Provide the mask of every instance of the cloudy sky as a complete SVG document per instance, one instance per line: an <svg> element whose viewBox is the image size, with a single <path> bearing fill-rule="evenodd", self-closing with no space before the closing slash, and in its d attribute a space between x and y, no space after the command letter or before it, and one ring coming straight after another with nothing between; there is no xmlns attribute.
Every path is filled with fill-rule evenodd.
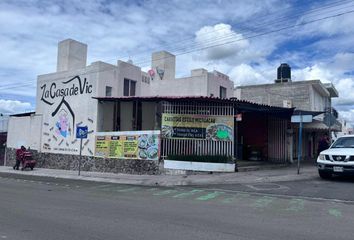
<svg viewBox="0 0 354 240"><path fill-rule="evenodd" d="M319 79L325 82L332 82L339 92L340 98L334 100L334 105L342 117L354 125L354 0L315 1L243 0L198 0L153 1L143 0L137 1L89 0L85 1L11 0L0 0L0 113L11 113L32 110L35 106L36 75L53 72L56 68L57 43L67 37L89 44L88 63L100 60L115 64L117 59L130 60L144 69L148 69L150 64L150 55L152 51L167 50L177 55L177 76L187 76L192 68L216 69L229 75L236 86L260 83L272 83L276 76L276 69L282 61L291 64L293 80L304 80Z"/></svg>

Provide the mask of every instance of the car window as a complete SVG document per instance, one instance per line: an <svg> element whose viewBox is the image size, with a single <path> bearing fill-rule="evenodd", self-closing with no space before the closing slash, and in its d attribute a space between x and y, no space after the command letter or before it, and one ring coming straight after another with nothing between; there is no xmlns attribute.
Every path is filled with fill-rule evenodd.
<svg viewBox="0 0 354 240"><path fill-rule="evenodd" d="M340 138L335 141L331 148L354 148L354 137L347 137L343 138Z"/></svg>

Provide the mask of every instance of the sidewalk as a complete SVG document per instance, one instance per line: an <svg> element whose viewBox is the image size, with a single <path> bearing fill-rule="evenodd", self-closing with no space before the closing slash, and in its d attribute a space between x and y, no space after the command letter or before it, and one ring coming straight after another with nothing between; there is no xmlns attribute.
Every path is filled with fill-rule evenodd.
<svg viewBox="0 0 354 240"><path fill-rule="evenodd" d="M52 169L36 168L32 171L21 171L13 170L12 167L4 166L0 166L0 173L16 174L32 176L51 177L55 178L90 181L112 183L139 185L154 186L166 186L189 185L231 184L244 183L272 182L281 181L294 181L315 178L318 176L316 167L312 165L306 165L302 167L299 175L298 176L296 166L291 166L280 168L264 170L239 172L233 173L216 173L210 174L206 173L202 173L187 175L137 175L118 173L87 172L83 171L81 172L81 176L78 176L78 171Z"/></svg>

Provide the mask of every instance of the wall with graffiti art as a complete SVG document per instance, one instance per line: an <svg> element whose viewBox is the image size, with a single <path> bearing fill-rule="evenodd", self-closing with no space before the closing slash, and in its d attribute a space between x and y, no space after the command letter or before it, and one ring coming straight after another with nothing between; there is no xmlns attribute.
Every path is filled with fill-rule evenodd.
<svg viewBox="0 0 354 240"><path fill-rule="evenodd" d="M95 75L85 73L66 77L64 73L60 78L53 79L52 75L43 75L38 77L37 98L37 103L36 114L42 114L43 118L42 121L41 148L41 152L69 154L79 154L79 140L76 139L76 128L79 126L87 126L89 131L88 138L83 141L83 155L90 156L94 156L94 134L96 130L97 100L92 98L95 94Z"/></svg>

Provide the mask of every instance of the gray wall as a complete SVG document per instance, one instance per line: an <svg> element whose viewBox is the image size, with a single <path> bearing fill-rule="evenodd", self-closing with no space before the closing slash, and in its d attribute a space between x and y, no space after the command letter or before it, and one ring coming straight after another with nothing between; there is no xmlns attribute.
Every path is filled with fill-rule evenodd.
<svg viewBox="0 0 354 240"><path fill-rule="evenodd" d="M142 174L160 174L159 165L158 161L139 160L127 159L107 159L94 157L84 156L83 155L81 167L82 171L110 172L117 173ZM43 168L60 169L67 170L78 170L79 162L79 156L77 155L58 154L46 153L40 153L34 150L32 151L34 159L38 162L36 167ZM15 164L16 154L16 149L12 148L7 148L6 155L6 166L12 166Z"/></svg>
<svg viewBox="0 0 354 240"><path fill-rule="evenodd" d="M310 82L298 83L282 83L261 85L257 85L240 87L236 88L235 92L235 96L240 99L249 101L261 104L283 107L284 100L291 100L292 106L304 110L312 110L313 106L311 101L313 92L312 86Z"/></svg>
<svg viewBox="0 0 354 240"><path fill-rule="evenodd" d="M234 92L234 96L239 99L267 105L283 107L295 107L298 109L312 111L323 111L331 105L331 97L330 93L324 84L319 80L308 80L304 81L299 81L280 83L256 85L242 86L237 87ZM284 105L284 101L291 101L291 106Z"/></svg>

